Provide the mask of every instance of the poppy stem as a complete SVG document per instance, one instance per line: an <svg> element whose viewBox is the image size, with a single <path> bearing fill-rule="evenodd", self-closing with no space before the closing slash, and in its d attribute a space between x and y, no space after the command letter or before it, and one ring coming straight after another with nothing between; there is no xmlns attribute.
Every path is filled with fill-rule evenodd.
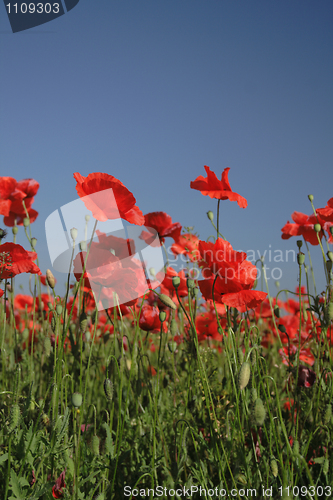
<svg viewBox="0 0 333 500"><path fill-rule="evenodd" d="M221 201L219 198L217 206L217 240L219 237L219 218L220 202Z"/></svg>

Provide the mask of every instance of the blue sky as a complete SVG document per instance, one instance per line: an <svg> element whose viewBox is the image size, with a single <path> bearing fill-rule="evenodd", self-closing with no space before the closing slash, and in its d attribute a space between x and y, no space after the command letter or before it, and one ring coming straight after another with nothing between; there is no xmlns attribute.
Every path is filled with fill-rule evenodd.
<svg viewBox="0 0 333 500"><path fill-rule="evenodd" d="M296 239L281 240L281 229L295 210L310 214L312 209L306 195L313 193L316 207L323 207L332 196L333 116L332 87L333 75L333 5L331 1L277 1L177 0L161 1L143 0L93 1L80 0L79 4L67 14L49 23L12 35L3 3L0 21L0 53L1 73L0 124L1 176L11 176L17 179L32 177L41 184L33 206L40 214L32 227L43 273L51 266L45 235L45 220L54 211L77 198L73 173L105 172L119 178L134 195L142 212L165 211L184 226L192 226L203 240L213 233L206 215L207 210L216 211L216 201L190 189L190 183L199 175L205 175L204 165L208 165L219 177L225 167L230 167L229 178L232 189L248 199L248 207L243 209L228 201L221 202L221 230L236 250L263 252L296 250ZM292 262L274 263L270 266L282 269L281 285L293 290L297 284L297 264ZM319 289L325 286L320 252L317 246L312 252ZM22 230L17 241L29 249Z"/></svg>

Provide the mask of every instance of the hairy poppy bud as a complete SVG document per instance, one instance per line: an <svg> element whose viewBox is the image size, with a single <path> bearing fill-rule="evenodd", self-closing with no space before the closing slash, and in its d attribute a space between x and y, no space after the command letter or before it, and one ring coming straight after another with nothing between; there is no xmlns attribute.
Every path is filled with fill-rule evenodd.
<svg viewBox="0 0 333 500"><path fill-rule="evenodd" d="M46 278L47 284L51 287L49 288L54 289L55 285L55 279L53 274L50 269L47 269L46 274Z"/></svg>
<svg viewBox="0 0 333 500"><path fill-rule="evenodd" d="M171 298L164 294L160 294L159 297L160 300L163 304L172 309L175 310L177 309L177 305L175 304Z"/></svg>
<svg viewBox="0 0 333 500"><path fill-rule="evenodd" d="M247 386L250 379L251 370L250 365L248 362L244 362L242 365L240 370L238 379L239 385L240 390L242 390Z"/></svg>
<svg viewBox="0 0 333 500"><path fill-rule="evenodd" d="M63 309L61 304L57 304L56 307L56 312L59 316L63 313L62 312Z"/></svg>
<svg viewBox="0 0 333 500"><path fill-rule="evenodd" d="M173 336L177 335L178 331L178 325L176 320L174 319L172 319L170 323L170 331Z"/></svg>
<svg viewBox="0 0 333 500"><path fill-rule="evenodd" d="M159 319L161 322L162 324L166 319L166 315L165 311L161 311L159 314Z"/></svg>
<svg viewBox="0 0 333 500"><path fill-rule="evenodd" d="M300 265L304 264L305 258L305 254L301 252L300 251L297 255L297 260L299 265L302 266Z"/></svg>
<svg viewBox="0 0 333 500"><path fill-rule="evenodd" d="M74 392L72 396L72 403L75 408L79 408L82 404L82 394L78 392Z"/></svg>
<svg viewBox="0 0 333 500"><path fill-rule="evenodd" d="M10 412L9 423L8 432L11 433L17 426L19 422L20 414L19 404L14 404L11 408Z"/></svg>
<svg viewBox="0 0 333 500"><path fill-rule="evenodd" d="M270 465L272 473L274 477L277 477L278 473L278 467L277 462L275 458L276 457L271 457L270 461Z"/></svg>
<svg viewBox="0 0 333 500"><path fill-rule="evenodd" d="M108 378L104 380L104 389L105 395L108 401L111 401L113 396L113 385L112 381Z"/></svg>
<svg viewBox="0 0 333 500"><path fill-rule="evenodd" d="M261 398L257 398L253 406L252 415L254 421L257 426L262 426L264 422L266 415L266 411L262 402Z"/></svg>
<svg viewBox="0 0 333 500"><path fill-rule="evenodd" d="M98 436L96 435L94 435L92 439L92 450L94 455L97 456L99 455L99 449L100 441Z"/></svg>

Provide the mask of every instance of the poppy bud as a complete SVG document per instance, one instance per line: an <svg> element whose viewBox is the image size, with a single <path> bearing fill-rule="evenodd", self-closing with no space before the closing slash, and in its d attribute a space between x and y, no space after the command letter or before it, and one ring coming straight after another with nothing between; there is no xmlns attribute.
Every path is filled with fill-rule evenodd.
<svg viewBox="0 0 333 500"><path fill-rule="evenodd" d="M253 387L250 392L250 399L253 404L257 399L257 389Z"/></svg>
<svg viewBox="0 0 333 500"><path fill-rule="evenodd" d="M323 474L326 475L328 474L329 468L329 460L326 458L325 458L323 466Z"/></svg>
<svg viewBox="0 0 333 500"><path fill-rule="evenodd" d="M279 326L278 324L278 328L281 333L286 333L286 329L284 325L280 324Z"/></svg>
<svg viewBox="0 0 333 500"><path fill-rule="evenodd" d="M37 239L34 237L32 237L31 240L31 245L34 250L37 243Z"/></svg>
<svg viewBox="0 0 333 500"><path fill-rule="evenodd" d="M280 310L278 305L275 305L274 308L274 315L278 318L280 318Z"/></svg>
<svg viewBox="0 0 333 500"><path fill-rule="evenodd" d="M297 240L297 245L300 250L303 244L302 240Z"/></svg>
<svg viewBox="0 0 333 500"><path fill-rule="evenodd" d="M75 241L77 237L78 233L78 230L76 228L72 228L70 231L70 234L73 241Z"/></svg>
<svg viewBox="0 0 333 500"><path fill-rule="evenodd" d="M51 352L51 341L49 337L47 337L49 336L45 337L43 342L44 352L46 357L49 357Z"/></svg>
<svg viewBox="0 0 333 500"><path fill-rule="evenodd" d="M56 320L54 316L52 316L51 323L51 328L54 334L56 327Z"/></svg>
<svg viewBox="0 0 333 500"><path fill-rule="evenodd" d="M12 231L13 235L17 235L18 231L18 227L16 226L15 225L12 229Z"/></svg>
<svg viewBox="0 0 333 500"><path fill-rule="evenodd" d="M91 217L88 213L85 217L85 221L88 222L89 222L89 221Z"/></svg>
<svg viewBox="0 0 333 500"><path fill-rule="evenodd" d="M294 440L293 445L293 453L296 458L299 454L300 450L299 442L298 440Z"/></svg>
<svg viewBox="0 0 333 500"><path fill-rule="evenodd" d="M159 297L160 300L163 304L172 309L175 310L177 309L177 305L175 304L171 298L164 294L160 294Z"/></svg>
<svg viewBox="0 0 333 500"><path fill-rule="evenodd" d="M333 302L330 302L327 307L327 314L329 319L332 320L333 318Z"/></svg>
<svg viewBox="0 0 333 500"><path fill-rule="evenodd" d="M319 233L321 230L321 225L319 223L315 223L317 224L314 224L314 228L315 232Z"/></svg>
<svg viewBox="0 0 333 500"><path fill-rule="evenodd" d="M94 455L97 456L99 455L99 449L100 441L97 435L94 435L92 439L92 450Z"/></svg>
<svg viewBox="0 0 333 500"><path fill-rule="evenodd" d="M63 313L62 312L63 309L61 304L57 304L56 308L56 312L59 316Z"/></svg>
<svg viewBox="0 0 333 500"><path fill-rule="evenodd" d="M78 392L74 392L72 396L72 403L75 408L79 408L82 404L82 394Z"/></svg>
<svg viewBox="0 0 333 500"><path fill-rule="evenodd" d="M149 270L150 275L154 277L156 277L156 272L154 268L152 266Z"/></svg>
<svg viewBox="0 0 333 500"><path fill-rule="evenodd" d="M51 289L54 289L55 285L55 279L53 274L50 269L47 269L46 274L46 280Z"/></svg>
<svg viewBox="0 0 333 500"><path fill-rule="evenodd" d="M175 289L177 289L179 287L180 283L180 277L178 276L174 276L172 279L172 283Z"/></svg>
<svg viewBox="0 0 333 500"><path fill-rule="evenodd" d="M113 384L111 380L107 378L104 382L104 389L105 395L108 401L111 401L113 396Z"/></svg>
<svg viewBox="0 0 333 500"><path fill-rule="evenodd" d="M272 473L274 477L277 477L278 473L278 467L277 462L275 458L276 457L271 457L270 461L270 465Z"/></svg>
<svg viewBox="0 0 333 500"><path fill-rule="evenodd" d="M11 408L10 412L9 423L8 432L11 433L17 426L19 422L20 414L19 404L14 404Z"/></svg>
<svg viewBox="0 0 333 500"><path fill-rule="evenodd" d="M314 198L312 194L311 194L307 196L309 197L308 198L310 202L312 202Z"/></svg>
<svg viewBox="0 0 333 500"><path fill-rule="evenodd" d="M170 331L173 336L176 335L177 335L178 331L178 325L176 320L174 319L172 319L170 323Z"/></svg>
<svg viewBox="0 0 333 500"><path fill-rule="evenodd" d="M82 240L84 241L82 241L79 243L79 247L81 252L84 251L88 250L87 249L87 246L86 241Z"/></svg>
<svg viewBox="0 0 333 500"><path fill-rule="evenodd" d="M244 362L242 365L240 370L238 379L239 385L240 390L243 390L248 384L249 383L251 371L249 362Z"/></svg>
<svg viewBox="0 0 333 500"><path fill-rule="evenodd" d="M243 363L244 357L243 349L240 346L237 351L238 353L238 359L241 365Z"/></svg>
<svg viewBox="0 0 333 500"><path fill-rule="evenodd" d="M28 227L30 223L30 222L29 218L25 218L24 217L23 222L24 227Z"/></svg>
<svg viewBox="0 0 333 500"><path fill-rule="evenodd" d="M265 409L261 398L257 398L253 406L252 412L252 416L255 424L258 426L262 426L264 422L266 415L266 411Z"/></svg>
<svg viewBox="0 0 333 500"><path fill-rule="evenodd" d="M214 215L212 211L208 211L207 214L208 219L211 221L215 220L214 219Z"/></svg>
<svg viewBox="0 0 333 500"><path fill-rule="evenodd" d="M329 274L330 274L330 273L332 269L332 262L331 260L327 260L326 263L326 267Z"/></svg>
<svg viewBox="0 0 333 500"><path fill-rule="evenodd" d="M328 259L332 262L333 262L333 253L332 251L328 251L327 254Z"/></svg>
<svg viewBox="0 0 333 500"><path fill-rule="evenodd" d="M80 322L80 329L82 333L85 333L87 329L87 316L85 312L83 310L82 313L81 312L79 320Z"/></svg>
<svg viewBox="0 0 333 500"><path fill-rule="evenodd" d="M333 225L331 226L330 226L329 230L332 237L333 235Z"/></svg>
<svg viewBox="0 0 333 500"><path fill-rule="evenodd" d="M328 404L326 407L326 408L323 419L324 424L327 425L330 423L332 415L332 408L331 404Z"/></svg>
<svg viewBox="0 0 333 500"><path fill-rule="evenodd" d="M195 286L194 280L189 278L187 278L187 288L190 289L194 288Z"/></svg>
<svg viewBox="0 0 333 500"><path fill-rule="evenodd" d="M166 315L165 311L161 311L159 314L159 319L161 322L162 324L166 319Z"/></svg>
<svg viewBox="0 0 333 500"><path fill-rule="evenodd" d="M305 258L305 254L301 252L300 251L297 255L297 260L299 265L302 266L300 265L304 264Z"/></svg>

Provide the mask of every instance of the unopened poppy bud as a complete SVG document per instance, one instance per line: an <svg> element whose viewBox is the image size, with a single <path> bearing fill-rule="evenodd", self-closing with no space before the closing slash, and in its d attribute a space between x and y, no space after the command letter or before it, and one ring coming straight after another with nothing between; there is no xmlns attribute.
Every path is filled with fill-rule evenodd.
<svg viewBox="0 0 333 500"><path fill-rule="evenodd" d="M330 274L330 273L332 269L332 262L331 260L327 260L326 263L326 267L329 274Z"/></svg>
<svg viewBox="0 0 333 500"><path fill-rule="evenodd" d="M82 404L82 394L78 392L74 392L72 396L72 403L75 408L79 408Z"/></svg>
<svg viewBox="0 0 333 500"><path fill-rule="evenodd" d="M319 233L321 230L321 225L319 223L315 223L317 224L314 224L314 228L315 232Z"/></svg>
<svg viewBox="0 0 333 500"><path fill-rule="evenodd" d="M304 264L305 258L305 254L301 252L300 251L297 255L297 260L299 265L302 266L300 265Z"/></svg>
<svg viewBox="0 0 333 500"><path fill-rule="evenodd" d="M312 194L311 194L307 196L309 197L308 198L310 202L312 202L314 198Z"/></svg>
<svg viewBox="0 0 333 500"><path fill-rule="evenodd" d="M82 313L81 312L79 320L80 322L80 329L82 333L85 333L87 329L87 322L88 322L86 313L83 310Z"/></svg>
<svg viewBox="0 0 333 500"><path fill-rule="evenodd" d="M330 226L329 230L332 237L333 235L333 225L331 226Z"/></svg>
<svg viewBox="0 0 333 500"><path fill-rule="evenodd" d="M190 289L194 288L195 287L195 283L193 279L189 278L187 278L187 288Z"/></svg>
<svg viewBox="0 0 333 500"><path fill-rule="evenodd" d="M278 465L276 459L273 457L271 457L270 461L270 465L272 473L274 477L277 477L278 473Z"/></svg>
<svg viewBox="0 0 333 500"><path fill-rule="evenodd" d="M281 333L286 333L286 329L284 325L280 324L279 326L278 324L278 329L279 329Z"/></svg>
<svg viewBox="0 0 333 500"><path fill-rule="evenodd" d="M278 318L280 318L280 309L277 304L276 306L275 304L274 309L274 315Z"/></svg>
<svg viewBox="0 0 333 500"><path fill-rule="evenodd" d="M47 269L46 274L46 280L51 289L54 289L55 285L55 279L53 274L50 269Z"/></svg>
<svg viewBox="0 0 333 500"><path fill-rule="evenodd" d="M154 277L156 277L156 272L154 268L152 266L149 270L150 275Z"/></svg>
<svg viewBox="0 0 333 500"><path fill-rule="evenodd" d="M214 215L212 211L208 211L207 214L208 219L211 221L215 220L214 219Z"/></svg>
<svg viewBox="0 0 333 500"><path fill-rule="evenodd" d="M59 316L63 313L62 312L63 309L61 304L57 304L56 309L57 316L58 314Z"/></svg>
<svg viewBox="0 0 333 500"><path fill-rule="evenodd" d="M332 251L328 251L327 254L328 259L332 262L333 262L333 253Z"/></svg>
<svg viewBox="0 0 333 500"><path fill-rule="evenodd" d="M178 276L174 276L172 279L172 283L174 287L174 288L178 288L180 284L180 277Z"/></svg>
<svg viewBox="0 0 333 500"><path fill-rule="evenodd" d="M87 246L86 241L84 241L84 240L80 242L79 245L80 251L85 251L87 250Z"/></svg>
<svg viewBox="0 0 333 500"><path fill-rule="evenodd" d="M248 385L250 378L251 370L250 365L248 362L244 362L242 365L240 370L238 379L239 385L240 390L242 390Z"/></svg>
<svg viewBox="0 0 333 500"><path fill-rule="evenodd" d="M303 244L302 240L297 240L297 245L300 250Z"/></svg>
<svg viewBox="0 0 333 500"><path fill-rule="evenodd" d="M12 231L13 235L17 235L18 231L18 227L16 226L15 225L12 229Z"/></svg>
<svg viewBox="0 0 333 500"><path fill-rule="evenodd" d="M328 474L329 468L329 461L326 457L323 464L323 474L326 475Z"/></svg>
<svg viewBox="0 0 333 500"><path fill-rule="evenodd" d="M31 245L33 249L35 248L37 243L37 239L34 237L32 237L31 240Z"/></svg>
<svg viewBox="0 0 333 500"><path fill-rule="evenodd" d="M108 378L104 380L104 389L105 395L108 401L111 401L113 396L113 385L112 381Z"/></svg>
<svg viewBox="0 0 333 500"><path fill-rule="evenodd" d="M328 304L327 311L328 317L331 321L333 318L333 302L331 302Z"/></svg>
<svg viewBox="0 0 333 500"><path fill-rule="evenodd" d="M175 304L171 298L164 294L160 294L159 297L160 300L163 304L172 309L175 310L177 309L177 305Z"/></svg>
<svg viewBox="0 0 333 500"><path fill-rule="evenodd" d="M11 408L10 412L9 421L8 432L11 433L17 426L19 422L20 416L20 409L18 404L14 404Z"/></svg>
<svg viewBox="0 0 333 500"><path fill-rule="evenodd" d="M252 411L252 417L254 421L254 423L258 426L262 426L264 422L266 415L266 410L265 410L263 402L261 398L257 398L255 402L254 403Z"/></svg>
<svg viewBox="0 0 333 500"><path fill-rule="evenodd" d="M89 221L91 217L88 213L85 217L85 221L88 222L89 222Z"/></svg>
<svg viewBox="0 0 333 500"><path fill-rule="evenodd" d="M96 435L94 435L92 439L92 450L94 455L97 456L99 455L99 449L100 441L98 436Z"/></svg>
<svg viewBox="0 0 333 500"><path fill-rule="evenodd" d="M170 323L170 331L173 336L177 335L178 331L178 325L176 320L174 319L172 319Z"/></svg>
<svg viewBox="0 0 333 500"><path fill-rule="evenodd" d="M78 230L76 228L72 228L70 231L71 237L73 241L75 241L77 237L78 233Z"/></svg>
<svg viewBox="0 0 333 500"><path fill-rule="evenodd" d="M25 218L24 217L23 222L24 227L28 227L30 223L30 222L29 218Z"/></svg>
<svg viewBox="0 0 333 500"><path fill-rule="evenodd" d="M161 311L159 314L159 319L161 322L162 324L166 319L166 315L165 311Z"/></svg>
<svg viewBox="0 0 333 500"><path fill-rule="evenodd" d="M277 281L276 280L275 285L278 289L280 287L280 283L281 282Z"/></svg>

